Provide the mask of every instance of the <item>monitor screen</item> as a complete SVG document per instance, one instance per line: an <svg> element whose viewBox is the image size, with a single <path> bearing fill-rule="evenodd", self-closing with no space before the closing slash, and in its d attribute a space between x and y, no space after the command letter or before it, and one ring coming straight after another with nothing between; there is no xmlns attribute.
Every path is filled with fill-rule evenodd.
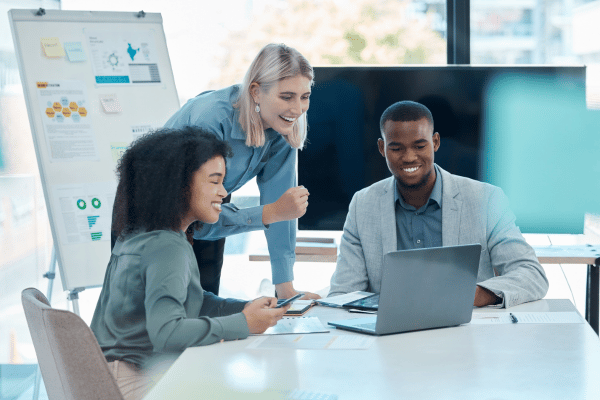
<svg viewBox="0 0 600 400"><path fill-rule="evenodd" d="M487 86L498 74L510 73L525 77L542 75L550 77L556 84L577 88L581 93L581 105L585 108L585 67L523 66L506 67L500 66L413 66L386 67L365 66L315 67L315 79L308 116L308 138L306 148L299 152L298 173L299 184L304 185L310 192L308 212L298 220L299 230L342 230L350 201L355 192L391 175L377 147L377 140L380 136L379 121L384 110L396 101L410 100L422 103L431 110L434 120L434 131L440 133L441 145L435 156L435 162L449 172L478 180L485 176L481 161L484 138L482 131L485 108L484 94Z"/></svg>

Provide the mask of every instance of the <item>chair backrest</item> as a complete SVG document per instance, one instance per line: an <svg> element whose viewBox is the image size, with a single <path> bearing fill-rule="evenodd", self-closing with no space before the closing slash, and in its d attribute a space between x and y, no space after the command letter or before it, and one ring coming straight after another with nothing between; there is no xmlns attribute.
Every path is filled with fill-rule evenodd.
<svg viewBox="0 0 600 400"><path fill-rule="evenodd" d="M29 288L22 291L22 301L27 321L49 399L124 399L110 370L93 332L81 318L72 312L51 308L47 299L40 291L34 288Z"/></svg>

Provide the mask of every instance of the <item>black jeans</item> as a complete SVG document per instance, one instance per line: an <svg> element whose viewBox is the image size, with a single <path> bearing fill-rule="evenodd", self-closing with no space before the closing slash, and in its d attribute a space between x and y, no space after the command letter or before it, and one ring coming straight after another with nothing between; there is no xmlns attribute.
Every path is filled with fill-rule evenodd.
<svg viewBox="0 0 600 400"><path fill-rule="evenodd" d="M223 258L225 242L225 238L213 241L197 240L193 239L193 248L198 264L200 275L200 282L203 290L212 292L213 294L218 295L219 291L221 273L223 262ZM229 203L231 199L231 195L223 199L223 204Z"/></svg>

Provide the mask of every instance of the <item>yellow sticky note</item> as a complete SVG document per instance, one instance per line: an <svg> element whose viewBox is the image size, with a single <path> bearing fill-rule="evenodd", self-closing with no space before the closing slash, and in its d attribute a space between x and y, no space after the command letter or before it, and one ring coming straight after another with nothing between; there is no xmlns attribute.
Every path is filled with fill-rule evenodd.
<svg viewBox="0 0 600 400"><path fill-rule="evenodd" d="M65 56L65 52L57 37L52 37L50 38L41 38L41 43L44 53L48 57L61 57Z"/></svg>

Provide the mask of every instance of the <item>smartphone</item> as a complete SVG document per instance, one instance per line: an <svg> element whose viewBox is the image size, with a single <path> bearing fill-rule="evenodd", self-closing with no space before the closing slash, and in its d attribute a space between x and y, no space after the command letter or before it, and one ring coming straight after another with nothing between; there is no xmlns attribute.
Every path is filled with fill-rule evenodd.
<svg viewBox="0 0 600 400"><path fill-rule="evenodd" d="M278 304L277 305L275 308L280 308L298 299L304 295L303 293L300 293L296 295L290 298L289 298Z"/></svg>

